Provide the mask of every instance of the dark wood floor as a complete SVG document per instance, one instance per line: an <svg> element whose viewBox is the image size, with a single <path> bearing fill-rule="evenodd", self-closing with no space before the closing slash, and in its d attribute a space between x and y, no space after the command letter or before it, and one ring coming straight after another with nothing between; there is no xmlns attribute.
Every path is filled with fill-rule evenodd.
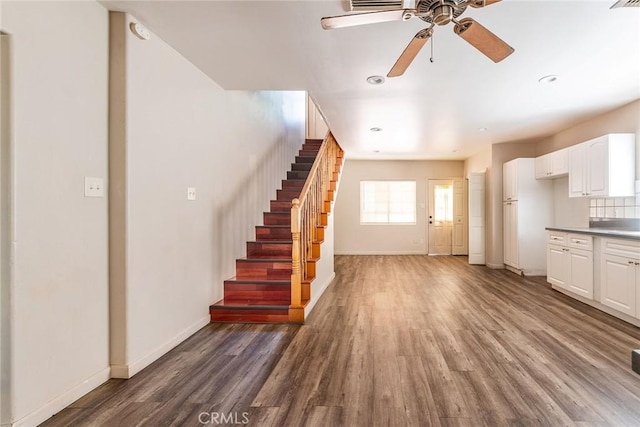
<svg viewBox="0 0 640 427"><path fill-rule="evenodd" d="M542 278L521 278L508 272L467 265L464 257L386 256L336 257L336 281L326 292L305 325L209 325L129 381L112 380L70 406L48 422L47 426L121 425L180 426L216 425L210 415L259 426L373 426L428 426L583 425L640 426L640 376L630 370L631 350L640 347L640 330L551 290Z"/></svg>

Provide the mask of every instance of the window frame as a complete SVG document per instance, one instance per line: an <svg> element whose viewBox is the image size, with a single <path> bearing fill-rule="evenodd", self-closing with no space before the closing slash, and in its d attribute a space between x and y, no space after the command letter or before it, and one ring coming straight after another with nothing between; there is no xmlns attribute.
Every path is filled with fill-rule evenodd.
<svg viewBox="0 0 640 427"><path fill-rule="evenodd" d="M413 226L417 225L417 180L395 180L375 179L373 180L360 180L359 224L367 226L371 225L376 226ZM382 183L388 186L386 193L391 195L392 191L391 185L401 183L408 183L413 185L413 191L405 193L412 194L414 198L410 201L414 211L410 212L405 211L401 214L413 214L412 221L403 222L391 221L391 216L394 212L393 205L394 201L389 196L381 203L386 203L386 209L383 211L365 211L364 207L365 201L365 184ZM386 221L374 221L372 222L363 220L363 215L386 215ZM376 192L380 191L378 188Z"/></svg>

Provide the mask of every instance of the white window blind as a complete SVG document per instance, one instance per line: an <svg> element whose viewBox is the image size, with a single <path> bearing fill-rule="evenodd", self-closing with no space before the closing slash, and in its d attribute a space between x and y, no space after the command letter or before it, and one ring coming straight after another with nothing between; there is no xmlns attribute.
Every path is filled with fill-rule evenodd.
<svg viewBox="0 0 640 427"><path fill-rule="evenodd" d="M416 224L416 181L361 181L360 202L360 224Z"/></svg>

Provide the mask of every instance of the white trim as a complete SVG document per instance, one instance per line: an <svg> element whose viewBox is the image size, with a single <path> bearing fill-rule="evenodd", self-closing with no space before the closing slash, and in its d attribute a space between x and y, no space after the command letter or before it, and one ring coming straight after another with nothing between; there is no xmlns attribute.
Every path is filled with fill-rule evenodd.
<svg viewBox="0 0 640 427"><path fill-rule="evenodd" d="M181 343L210 322L210 317L207 316L200 319L172 338L152 352L138 360L127 365L111 365L111 378L118 378L129 379L161 357L175 347Z"/></svg>
<svg viewBox="0 0 640 427"><path fill-rule="evenodd" d="M494 269L505 269L505 265L501 263L499 264L489 263L484 264L489 268Z"/></svg>
<svg viewBox="0 0 640 427"><path fill-rule="evenodd" d="M43 406L12 424L13 427L28 426L32 426L37 425L45 421L62 410L81 397L98 387L109 379L110 368L105 368L82 382L68 391L50 401Z"/></svg>
<svg viewBox="0 0 640 427"><path fill-rule="evenodd" d="M570 297L587 305L591 306L612 316L634 325L640 328L640 320L611 308L595 300L589 299L577 294L559 287L555 285L551 284L552 289L557 291Z"/></svg>
<svg viewBox="0 0 640 427"><path fill-rule="evenodd" d="M322 286L317 289L312 284L311 291L312 297L309 303L304 309L304 315L306 319L313 309L318 301L325 291L333 281L335 278L335 273L334 271L328 279ZM314 296L314 290L316 291L315 294L318 296Z"/></svg>
<svg viewBox="0 0 640 427"><path fill-rule="evenodd" d="M415 251L383 251L385 250L377 251L350 251L349 250L345 251L335 252L335 255L361 255L359 256L375 255L427 255L427 252L423 250Z"/></svg>

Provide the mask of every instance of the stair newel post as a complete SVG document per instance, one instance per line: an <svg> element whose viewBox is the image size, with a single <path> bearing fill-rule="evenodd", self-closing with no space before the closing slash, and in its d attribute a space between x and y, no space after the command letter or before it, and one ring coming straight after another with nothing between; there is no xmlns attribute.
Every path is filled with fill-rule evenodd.
<svg viewBox="0 0 640 427"><path fill-rule="evenodd" d="M298 198L292 200L291 217L292 251L292 264L291 287L291 304L289 310L289 321L301 323L304 321L304 308L302 305L301 267L300 250L300 202Z"/></svg>

